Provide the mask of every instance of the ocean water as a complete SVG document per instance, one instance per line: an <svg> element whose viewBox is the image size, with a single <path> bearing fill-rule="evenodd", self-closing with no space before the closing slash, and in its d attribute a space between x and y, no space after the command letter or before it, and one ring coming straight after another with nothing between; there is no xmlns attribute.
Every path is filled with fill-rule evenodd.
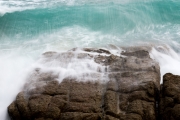
<svg viewBox="0 0 180 120"><path fill-rule="evenodd" d="M16 95L22 88L30 71L37 66L37 60L41 59L41 54L47 51L60 51L58 52L66 51L75 47L98 47L96 48L106 47L110 44L118 46L124 46L145 45L152 46L152 50L150 54L152 58L159 62L161 69L161 75L169 72L180 75L180 0L51 0L49 3L49 0L1 0L0 3L0 120L8 120L7 113L7 106L14 100Z"/></svg>

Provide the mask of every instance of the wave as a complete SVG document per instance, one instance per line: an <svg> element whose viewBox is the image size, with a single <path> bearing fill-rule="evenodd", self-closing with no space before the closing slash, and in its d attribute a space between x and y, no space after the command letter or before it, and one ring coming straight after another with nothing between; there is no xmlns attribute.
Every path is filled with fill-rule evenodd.
<svg viewBox="0 0 180 120"><path fill-rule="evenodd" d="M42 8L49 8L53 6L59 5L63 6L61 5L66 5L70 6L74 5L78 5L97 3L95 4L100 3L105 3L108 1L96 0L97 1L91 0L51 0L51 2L50 2L47 0L16 0L12 1L2 0L0 2L0 8L1 6L0 12L0 16L2 16L7 13L12 13L18 11L22 11L31 9ZM112 0L112 2L118 1L116 0Z"/></svg>
<svg viewBox="0 0 180 120"><path fill-rule="evenodd" d="M41 34L50 34L65 27L74 26L74 25L86 28L95 31L101 32L105 34L112 34L116 36L125 36L132 32L132 36L136 34L137 39L147 39L142 34L148 34L152 32L159 34L165 34L163 35L172 34L176 38L172 38L176 40L180 33L180 6L180 2L168 1L158 1L146 2L142 1L134 2L123 4L112 4L114 3L91 5L91 4L67 6L67 5L56 4L56 6L46 8L38 7L35 9L22 11L4 15L4 16L0 17L0 40L7 36L14 39L26 39L35 37ZM153 40L157 38L148 38ZM31 5L27 8L34 6L35 5Z"/></svg>
<svg viewBox="0 0 180 120"><path fill-rule="evenodd" d="M18 11L22 11L30 9L43 8L49 8L55 6L60 6L64 5L69 6L79 5L92 4L90 5L97 4L105 4L109 3L120 4L134 3L139 2L146 2L159 1L157 0L125 0L127 1L121 0L110 0L112 1L104 0L51 0L51 2L50 2L47 0L13 0L9 1L5 0L1 0L0 3L0 7L1 7L0 11L0 15L2 16L7 13L10 13Z"/></svg>

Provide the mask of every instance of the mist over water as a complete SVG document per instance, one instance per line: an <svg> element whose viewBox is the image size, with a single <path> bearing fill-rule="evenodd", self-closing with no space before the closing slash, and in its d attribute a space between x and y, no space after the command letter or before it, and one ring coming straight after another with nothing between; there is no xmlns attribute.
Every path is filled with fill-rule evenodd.
<svg viewBox="0 0 180 120"><path fill-rule="evenodd" d="M158 0L112 0L108 1L100 0L51 0L51 3L47 0L16 0L12 1L2 0L0 2L0 117L1 120L7 120L6 113L7 115L7 106L12 102L16 95L22 88L26 82L26 78L31 70L37 66L36 60L42 59L41 54L48 51L57 51L59 52L66 51L75 47L93 47L97 48L101 47L105 47L111 44L119 46L147 45L152 46L151 57L152 58L158 61L161 67L161 77L164 73L171 72L175 74L180 74L180 54L180 1L176 0L164 0L166 1Z"/></svg>

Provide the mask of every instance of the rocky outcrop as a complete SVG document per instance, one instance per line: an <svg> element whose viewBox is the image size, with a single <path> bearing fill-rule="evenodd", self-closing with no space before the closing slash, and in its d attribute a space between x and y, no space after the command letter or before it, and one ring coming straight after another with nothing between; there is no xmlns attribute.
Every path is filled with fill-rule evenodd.
<svg viewBox="0 0 180 120"><path fill-rule="evenodd" d="M163 76L163 82L161 94L160 110L160 114L163 120L179 120L180 118L180 76L171 74L172 73L168 73Z"/></svg>
<svg viewBox="0 0 180 120"><path fill-rule="evenodd" d="M124 51L118 56L105 49L96 49L86 48L77 53L78 49L73 49L70 51L64 53L48 52L43 54L44 60L45 61L57 60L61 62L57 64L63 66L71 62L91 60L98 65L95 72L86 73L85 71L77 77L71 75L64 77L59 84L58 79L63 77L48 71L43 72L38 68L34 70L33 76L33 80L30 79L25 86L25 89L17 95L16 99L8 107L8 112L12 120L154 120L158 119L158 110L157 106L159 98L160 78L160 74L159 65L155 61L151 59L147 50L140 47L133 49L128 49L124 48ZM178 104L173 107L178 110ZM36 86L28 89L32 84ZM93 67L89 63L88 68ZM173 90L168 94L174 94ZM83 69L79 69L79 71L83 71ZM167 88L171 90L171 87Z"/></svg>

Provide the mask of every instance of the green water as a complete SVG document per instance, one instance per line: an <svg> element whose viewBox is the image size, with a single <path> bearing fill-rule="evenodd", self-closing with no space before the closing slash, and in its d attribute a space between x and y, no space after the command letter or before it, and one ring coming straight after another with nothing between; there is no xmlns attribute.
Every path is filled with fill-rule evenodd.
<svg viewBox="0 0 180 120"><path fill-rule="evenodd" d="M95 4L71 5L72 6L64 5L55 5L51 7L39 8L32 9L30 10L18 11L11 13L7 13L0 17L0 41L8 41L6 40L15 41L20 40L25 41L34 39L42 34L54 34L58 31L64 28L71 28L77 26L89 30L89 32L98 32L103 34L101 35L109 35L117 37L120 41L124 41L125 44L127 40L128 41L136 41L136 40L145 42L146 41L166 41L163 37L165 36L166 39L169 40L179 41L180 23L180 1L173 1L169 0L163 1L142 1L122 3L123 4L110 2L104 4L102 3ZM118 40L113 40L113 37L108 39L115 41L118 45ZM64 34L68 36L68 33ZM78 40L76 40L76 41L78 45ZM51 41L50 39L46 41Z"/></svg>

